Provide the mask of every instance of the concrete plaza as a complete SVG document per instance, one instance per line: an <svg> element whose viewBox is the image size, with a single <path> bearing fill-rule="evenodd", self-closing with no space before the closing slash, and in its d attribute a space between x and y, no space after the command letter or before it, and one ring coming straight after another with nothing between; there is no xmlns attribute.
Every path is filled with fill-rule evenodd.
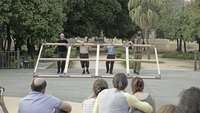
<svg viewBox="0 0 200 113"><path fill-rule="evenodd" d="M145 87L144 91L154 96L156 103L157 110L162 106L166 104L177 104L179 101L179 93L183 90L189 88L192 86L200 87L200 76L199 71L187 70L161 70L161 79L144 79ZM46 94L51 94L57 97L62 100L70 103L73 109L72 113L81 113L82 109L81 102L90 95L92 94L92 87L93 83L97 78L44 78L47 82L47 87ZM18 109L18 104L19 100L28 94L31 90L30 85L33 79L33 69L11 69L13 70L5 69L0 69L0 85L6 88L5 95L5 102L7 106L10 113L17 113ZM141 76L158 76L157 70L152 70L142 69L140 73ZM57 69L38 69L38 73L55 73ZM82 70L80 69L68 69L68 73L79 74ZM112 78L103 78L108 82L109 88L112 88ZM129 84L125 91L132 93L130 83L131 85L131 79L128 79ZM127 71L124 69L115 69L114 74L121 72L125 73ZM106 75L105 69L99 69L99 75ZM91 69L91 75L94 75L94 69ZM133 73L131 69L131 73ZM111 74L107 74L108 76Z"/></svg>

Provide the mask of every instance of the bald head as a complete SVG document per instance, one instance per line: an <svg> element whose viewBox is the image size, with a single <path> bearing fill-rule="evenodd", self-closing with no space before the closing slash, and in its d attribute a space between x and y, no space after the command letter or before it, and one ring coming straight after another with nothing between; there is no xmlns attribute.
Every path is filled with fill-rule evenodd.
<svg viewBox="0 0 200 113"><path fill-rule="evenodd" d="M43 92L41 91L45 88L47 84L45 80L41 78L37 78L32 81L32 85L31 86L33 91Z"/></svg>

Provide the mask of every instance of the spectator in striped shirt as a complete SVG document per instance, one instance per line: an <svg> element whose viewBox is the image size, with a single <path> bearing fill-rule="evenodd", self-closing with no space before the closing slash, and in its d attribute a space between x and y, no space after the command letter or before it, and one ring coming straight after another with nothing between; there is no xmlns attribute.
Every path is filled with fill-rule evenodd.
<svg viewBox="0 0 200 113"><path fill-rule="evenodd" d="M83 113L93 113L94 106L95 104L96 98L101 91L105 89L108 89L108 85L106 81L102 79L98 79L94 82L93 87L93 94L89 97L85 99L82 103L83 111Z"/></svg>

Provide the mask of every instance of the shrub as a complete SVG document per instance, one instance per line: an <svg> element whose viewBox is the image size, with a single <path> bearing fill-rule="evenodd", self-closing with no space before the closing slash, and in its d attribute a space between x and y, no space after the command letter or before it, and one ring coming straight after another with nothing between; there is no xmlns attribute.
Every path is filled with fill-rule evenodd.
<svg viewBox="0 0 200 113"><path fill-rule="evenodd" d="M34 68L36 64L37 60L38 59L31 59L30 62L30 68Z"/></svg>
<svg viewBox="0 0 200 113"><path fill-rule="evenodd" d="M45 58L52 58L54 55L54 50L50 49L46 49L44 55L45 53Z"/></svg>
<svg viewBox="0 0 200 113"><path fill-rule="evenodd" d="M121 58L122 54L123 53L118 50L116 50L115 53L117 58Z"/></svg>
<svg viewBox="0 0 200 113"><path fill-rule="evenodd" d="M72 50L70 56L70 58L75 58L77 54L77 51L76 50Z"/></svg>
<svg viewBox="0 0 200 113"><path fill-rule="evenodd" d="M165 52L164 54L163 52L162 58L169 58L182 59L189 59L193 60L194 58L194 52L183 53L179 52ZM198 54L197 57L199 56Z"/></svg>
<svg viewBox="0 0 200 113"><path fill-rule="evenodd" d="M133 66L133 62L129 61L129 68L131 68L132 70ZM125 68L126 66L126 61L123 61L122 64ZM121 58L124 59L126 59L126 56L123 55ZM132 59L130 56L129 59Z"/></svg>

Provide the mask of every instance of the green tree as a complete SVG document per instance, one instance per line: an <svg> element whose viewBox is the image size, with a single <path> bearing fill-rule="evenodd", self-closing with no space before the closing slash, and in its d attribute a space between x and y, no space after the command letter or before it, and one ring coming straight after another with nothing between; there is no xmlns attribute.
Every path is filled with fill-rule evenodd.
<svg viewBox="0 0 200 113"><path fill-rule="evenodd" d="M134 35L134 34L138 33L135 31L141 31L141 29L136 25L134 24L136 23L132 23L131 18L129 16L128 6L127 5L129 0L118 0L119 4L120 2L121 8L122 10L118 13L117 13L116 17L112 26L108 26L108 29L106 31L106 34L113 34L115 35L111 37L115 37L116 36L117 38L125 40L126 39L130 40ZM108 32L112 32L113 30L113 33L107 33ZM110 37L112 36L106 35Z"/></svg>
<svg viewBox="0 0 200 113"><path fill-rule="evenodd" d="M169 38L165 36L164 33L163 29L158 26L161 25L162 25L164 20L165 22L169 20L165 19L169 17L170 19L171 15L172 15L178 11L179 11L183 10L183 6L184 4L183 0L162 0L160 14L159 12L160 16L160 20L156 29L157 29L157 36L160 37L165 38ZM177 51L182 51L182 39L180 39L180 45L179 42L179 38L181 37L178 37L176 38L177 42Z"/></svg>
<svg viewBox="0 0 200 113"><path fill-rule="evenodd" d="M158 10L161 3L160 4L160 0L129 0L128 6L129 14L133 22L137 25L143 30L145 31L145 37L147 44L149 44L148 37L148 31L155 26L155 25L158 21L159 19ZM150 58L150 53L148 56L149 60ZM149 52L149 47L148 50Z"/></svg>
<svg viewBox="0 0 200 113"><path fill-rule="evenodd" d="M68 3L68 4L70 8L69 14L68 12L66 12L68 19L68 20L64 25L65 33L68 37L72 37L81 36L79 37L88 36L90 37L95 36L100 36L101 31L103 31L105 32L108 28L112 26L116 17L116 15L121 9L121 7L119 3L115 0L79 0L75 1L73 0L69 0ZM113 32L108 32L110 33L105 33L106 36L111 35L112 35Z"/></svg>
<svg viewBox="0 0 200 113"><path fill-rule="evenodd" d="M31 54L31 58L33 59L34 47L36 45L40 46L39 45L43 39L44 40L50 41L53 37L57 37L59 33L63 31L62 25L64 20L65 22L67 18L66 17L64 13L63 15L63 8L62 3L63 5L66 1L55 0L53 1L42 1L34 0L32 1L18 1L16 6L15 9L18 16L17 17L13 19L13 24L14 22L16 27L13 27L14 35L17 41L22 40L23 38L23 42L26 40L27 45L28 49Z"/></svg>

